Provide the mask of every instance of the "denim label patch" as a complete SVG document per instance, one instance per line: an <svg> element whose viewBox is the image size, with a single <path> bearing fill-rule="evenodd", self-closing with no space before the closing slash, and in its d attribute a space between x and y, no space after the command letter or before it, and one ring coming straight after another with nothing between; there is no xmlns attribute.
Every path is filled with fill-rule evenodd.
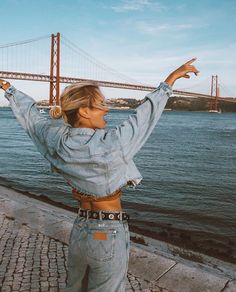
<svg viewBox="0 0 236 292"><path fill-rule="evenodd" d="M93 239L96 240L107 240L107 233L105 232L94 232L93 235Z"/></svg>

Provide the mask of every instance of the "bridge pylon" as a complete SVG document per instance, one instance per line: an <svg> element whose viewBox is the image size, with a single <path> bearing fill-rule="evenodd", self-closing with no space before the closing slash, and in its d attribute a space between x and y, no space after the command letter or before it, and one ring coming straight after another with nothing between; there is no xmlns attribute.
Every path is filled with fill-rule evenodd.
<svg viewBox="0 0 236 292"><path fill-rule="evenodd" d="M219 95L219 91L218 76L216 75L212 75L211 86L211 96L212 98L210 104L210 111L218 111Z"/></svg>
<svg viewBox="0 0 236 292"><path fill-rule="evenodd" d="M60 87L60 33L55 34L57 35L52 34L51 37L51 52L50 71L50 89L49 104L50 106L55 105L59 105Z"/></svg>

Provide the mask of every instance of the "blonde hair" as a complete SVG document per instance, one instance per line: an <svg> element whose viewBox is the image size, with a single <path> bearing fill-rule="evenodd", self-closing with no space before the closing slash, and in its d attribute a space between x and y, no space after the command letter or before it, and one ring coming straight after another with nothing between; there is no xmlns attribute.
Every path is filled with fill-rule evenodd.
<svg viewBox="0 0 236 292"><path fill-rule="evenodd" d="M75 83L70 85L66 87L61 94L60 99L60 105L55 106L50 109L50 116L55 119L63 118L65 122L70 124L73 126L78 116L78 109L81 107L87 107L92 108L94 103L96 103L97 99L103 95L97 84L94 82L83 82L79 83Z"/></svg>

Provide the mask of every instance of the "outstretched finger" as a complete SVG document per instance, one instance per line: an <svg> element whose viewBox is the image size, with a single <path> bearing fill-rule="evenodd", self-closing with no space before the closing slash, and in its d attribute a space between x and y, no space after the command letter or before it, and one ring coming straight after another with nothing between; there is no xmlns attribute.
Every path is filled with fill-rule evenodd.
<svg viewBox="0 0 236 292"><path fill-rule="evenodd" d="M197 57L193 58L185 63L185 64L189 65L193 63L197 58L195 58Z"/></svg>

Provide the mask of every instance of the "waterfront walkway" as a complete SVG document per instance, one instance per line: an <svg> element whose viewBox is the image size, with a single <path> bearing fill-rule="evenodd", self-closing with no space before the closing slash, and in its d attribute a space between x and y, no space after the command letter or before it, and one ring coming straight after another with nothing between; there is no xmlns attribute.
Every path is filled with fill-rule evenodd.
<svg viewBox="0 0 236 292"><path fill-rule="evenodd" d="M67 262L68 244L70 232L76 214L74 213L26 196L20 193L4 187L0 187L0 291L4 292L11 291L40 291L44 292L49 291L60 291L65 287L67 278ZM144 249L138 244L132 243L126 290L128 292L134 291L179 292L203 292L207 291L214 292L236 292L236 280L234 266L221 267L222 274L211 269L190 261L186 262L158 254Z"/></svg>

